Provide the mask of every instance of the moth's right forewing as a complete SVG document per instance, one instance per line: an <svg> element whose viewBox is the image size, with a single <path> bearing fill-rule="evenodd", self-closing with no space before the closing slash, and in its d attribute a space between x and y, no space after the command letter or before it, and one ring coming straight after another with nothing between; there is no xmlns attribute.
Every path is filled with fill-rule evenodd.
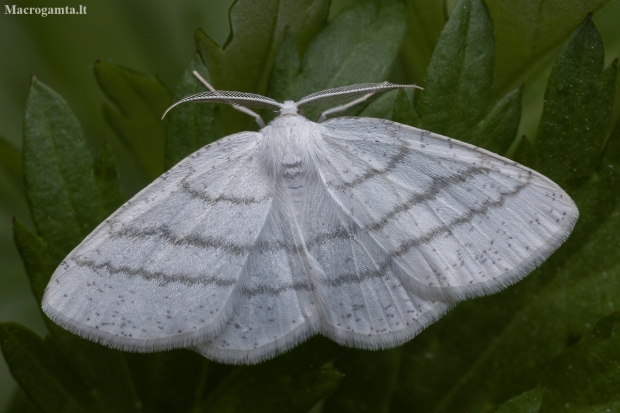
<svg viewBox="0 0 620 413"><path fill-rule="evenodd" d="M108 218L68 255L52 276L43 300L43 309L50 318L65 328L81 336L124 350L149 351L192 345L216 334L222 329L232 310L232 303L237 292L237 281L255 240L262 228L271 205L274 188L261 171L263 167L258 152L264 135L254 132L242 132L222 139L199 150L182 161L143 190Z"/></svg>

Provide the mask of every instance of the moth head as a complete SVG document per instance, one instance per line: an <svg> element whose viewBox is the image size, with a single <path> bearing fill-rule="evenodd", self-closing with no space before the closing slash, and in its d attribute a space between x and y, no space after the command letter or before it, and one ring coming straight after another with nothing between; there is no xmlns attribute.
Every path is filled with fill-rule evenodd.
<svg viewBox="0 0 620 413"><path fill-rule="evenodd" d="M299 113L297 104L290 100L286 100L288 101L283 102L281 107L278 111L280 115L286 115L297 114Z"/></svg>

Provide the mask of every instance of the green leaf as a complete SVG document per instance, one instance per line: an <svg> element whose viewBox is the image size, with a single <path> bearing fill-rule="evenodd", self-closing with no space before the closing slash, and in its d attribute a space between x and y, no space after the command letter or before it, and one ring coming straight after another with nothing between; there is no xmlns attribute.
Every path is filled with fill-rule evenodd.
<svg viewBox="0 0 620 413"><path fill-rule="evenodd" d="M540 171L561 185L579 185L586 181L599 161L609 126L614 97L617 69L617 61L603 71L604 49L601 36L589 16L578 29L573 33L561 52L553 67L545 94L545 104L535 145L541 156ZM561 145L562 151L556 150Z"/></svg>
<svg viewBox="0 0 620 413"><path fill-rule="evenodd" d="M486 6L482 0L461 0L454 9L443 31L433 54L416 108L422 128L444 135L464 140L471 136L474 127L483 117L486 111L488 98L493 79L494 47L493 24Z"/></svg>
<svg viewBox="0 0 620 413"><path fill-rule="evenodd" d="M580 210L579 224L574 230L569 243L565 246L566 253L570 254L587 242L590 235L606 224L606 220L613 215L617 205L620 201L620 191L613 190L620 185L620 124L617 124L607 141L606 148L598 165L589 182L575 189L572 194Z"/></svg>
<svg viewBox="0 0 620 413"><path fill-rule="evenodd" d="M419 119L417 114L412 103L407 96L404 90L400 89L398 92L394 101L394 106L392 112L391 119L396 122L411 126L417 126L419 122Z"/></svg>
<svg viewBox="0 0 620 413"><path fill-rule="evenodd" d="M504 94L521 83L527 82L541 65L548 61L554 54L554 50L580 25L587 13L593 13L602 8L610 0L582 0L569 2L558 0L539 2L527 0L486 0L495 24L496 45L497 55L495 70L498 76L495 87L500 96Z"/></svg>
<svg viewBox="0 0 620 413"><path fill-rule="evenodd" d="M225 412L244 412L251 411L256 413L269 412L305 412L336 389L343 378L340 372L327 365L347 350L322 337L316 337L309 340L302 345L272 360L257 365L237 368L211 395L205 406L204 411Z"/></svg>
<svg viewBox="0 0 620 413"><path fill-rule="evenodd" d="M342 379L342 374L333 368L321 368L294 375L278 375L274 376L267 371L245 374L242 380L237 383L229 385L222 394L210 401L204 411L231 412L245 412L250 411L258 413L281 412L286 413L305 412L321 400L333 392ZM260 393L256 388L259 383Z"/></svg>
<svg viewBox="0 0 620 413"><path fill-rule="evenodd" d="M56 268L64 255L60 252L51 247L42 239L28 229L18 220L14 218L14 240L28 274L30 285L37 303L42 301L43 294L52 273Z"/></svg>
<svg viewBox="0 0 620 413"><path fill-rule="evenodd" d="M281 99L286 93L286 99L297 100L316 91L358 83L377 82L384 81L389 74L400 47L406 29L405 12L403 4L395 2L376 3L371 0L365 0L355 3L332 19L313 41L308 48L301 64L298 70L297 56L290 42L285 42L274 67L274 73L286 73L285 77L281 78L277 84L271 83L268 90L268 96ZM315 108L305 108L308 119L316 119L321 111ZM353 112L360 110L356 107Z"/></svg>
<svg viewBox="0 0 620 413"><path fill-rule="evenodd" d="M67 253L79 242L99 223L101 212L98 189L93 171L93 164L80 125L67 104L60 96L35 78L33 78L26 106L24 124L23 159L26 189L32 217L39 235L63 253Z"/></svg>
<svg viewBox="0 0 620 413"><path fill-rule="evenodd" d="M20 387L14 394L7 408L6 407L5 413L39 413L41 412L30 400L22 389Z"/></svg>
<svg viewBox="0 0 620 413"><path fill-rule="evenodd" d="M217 89L257 93L265 95L270 72L286 31L290 32L299 50L303 52L309 43L325 23L329 10L330 0L309 1L277 0L235 0L229 11L231 33L223 48L219 46L200 29L195 32L196 45ZM234 111L226 106L222 111L227 133L239 131L251 123L251 118Z"/></svg>
<svg viewBox="0 0 620 413"><path fill-rule="evenodd" d="M620 172L617 165L620 152L617 142L620 137L620 130L617 125L605 143L615 86L610 80L616 77L616 62L603 71L602 41L591 20L587 20L574 32L555 63L546 93L547 97L536 143L541 163L550 155L542 151L552 147L551 141L562 147L555 162L547 162L538 168L555 180L572 190L572 195L580 208L580 220L572 235L571 242L565 248L569 254L587 240L587 236L597 229L612 212L620 199L620 192L611 190L620 180ZM596 98L587 87L598 87L601 92ZM574 70L575 76L571 78L567 71ZM572 157L568 158L567 153L571 153ZM602 117L605 111L608 117Z"/></svg>
<svg viewBox="0 0 620 413"><path fill-rule="evenodd" d="M297 80L291 98L296 99L317 91L357 83L378 82L386 80L392 67L406 30L405 11L401 3L389 1L378 5L374 2L368 0L355 3L331 20L310 45L303 60L300 76Z"/></svg>
<svg viewBox="0 0 620 413"><path fill-rule="evenodd" d="M373 98L369 104L359 113L359 116L366 117L385 119L391 119L396 97L398 92L394 90L382 93Z"/></svg>
<svg viewBox="0 0 620 413"><path fill-rule="evenodd" d="M523 165L531 168L536 169L538 163L538 159L539 155L537 150L531 142L526 136L522 136L519 141L518 145L514 153L513 158L515 161Z"/></svg>
<svg viewBox="0 0 620 413"><path fill-rule="evenodd" d="M424 383L412 379L426 368L425 354L429 354L430 360L439 360L431 364L444 373L457 377L444 397L431 411L454 408L467 409L479 408L481 412L492 411L479 406L492 406L494 401L505 400L511 389L521 386L526 387L547 379L539 376L539 371L583 333L584 328L604 314L614 310L620 300L620 264L617 253L618 237L620 230L620 205L615 194L613 210L606 219L599 217L594 233L589 234L589 242L559 268L549 269L551 280L540 277L546 272L539 271L509 290L497 295L461 304L456 311L430 328L408 345L407 352L412 361L402 366L401 371L407 371L405 393L418 385L436 388L440 383L429 383L429 377L424 377ZM596 178L591 184L608 193L610 187ZM593 201L602 206L606 204L607 199L600 197ZM620 167L619 157L615 157L614 167ZM467 340L471 340L472 348L465 349ZM557 253L559 259L565 253L565 249ZM501 378L508 378L507 382L500 382ZM455 355L455 344L460 348ZM550 259L552 265L558 259Z"/></svg>
<svg viewBox="0 0 620 413"><path fill-rule="evenodd" d="M101 410L106 411L133 413L142 412L142 404L137 395L133 378L127 364L126 357L124 353L78 337L63 330L59 327L55 326L50 328L54 341L89 388Z"/></svg>
<svg viewBox="0 0 620 413"><path fill-rule="evenodd" d="M0 342L3 354L13 376L30 398L42 411L51 413L62 412L87 412L92 411L90 407L93 402L88 391L79 378L67 365L67 361L59 351L48 341L44 341L28 329L18 324L10 323L0 323Z"/></svg>
<svg viewBox="0 0 620 413"><path fill-rule="evenodd" d="M385 119L391 119L397 122L410 124L405 122L412 122L417 123L419 120L406 91L397 90L393 90L375 95L368 100L370 103L360 112L358 116ZM403 97L398 98L402 91Z"/></svg>
<svg viewBox="0 0 620 413"><path fill-rule="evenodd" d="M315 39L309 47L302 65L302 73L292 97L299 98L319 90L358 83L377 82L385 80L389 74L405 33L406 23L404 16L405 10L401 3L388 1L379 5L371 1L360 1L336 16Z"/></svg>
<svg viewBox="0 0 620 413"><path fill-rule="evenodd" d="M22 156L20 151L16 148L8 141L4 137L0 136L0 165L11 177L14 181L20 184L23 182Z"/></svg>
<svg viewBox="0 0 620 413"><path fill-rule="evenodd" d="M620 395L618 391L620 384L620 375L618 371L620 367L620 335L613 331L613 326L619 317L615 314L600 319L593 330L575 344L562 353L548 368L542 375L548 384L548 390L545 394L541 410L543 412L552 412L559 411L574 412L617 411L620 406Z"/></svg>
<svg viewBox="0 0 620 413"><path fill-rule="evenodd" d="M325 403L323 413L370 412L388 412L392 396L397 384L397 376L399 371L401 348L376 351L352 350L336 361L335 367L344 374L344 380L338 389Z"/></svg>
<svg viewBox="0 0 620 413"><path fill-rule="evenodd" d="M287 28L295 40L298 48L303 51L326 21L330 2L325 0L297 2L289 0L235 0L229 11L229 15L231 31L230 36L224 46L220 47L201 31L195 32L197 46L217 89L250 92L264 94L272 65Z"/></svg>
<svg viewBox="0 0 620 413"><path fill-rule="evenodd" d="M131 154L138 160L139 164L151 180L163 173L164 148L164 132L165 126L161 118L165 110L171 102L171 94L164 84L155 76L143 74L110 62L102 61L97 61L94 66L94 73L100 87L113 104L104 104L104 115L108 123Z"/></svg>
<svg viewBox="0 0 620 413"><path fill-rule="evenodd" d="M477 125L470 143L501 155L506 156L508 150L515 139L521 118L521 89L515 89L499 101L481 122Z"/></svg>
<svg viewBox="0 0 620 413"><path fill-rule="evenodd" d="M599 315L616 308L620 302L620 264L616 253L620 228L620 207L617 203L615 211L592 237L592 241L578 254L553 274L553 281L541 282L540 273L531 275L517 285L498 295L460 304L456 311L426 330L416 339L408 343L401 372L407 372L401 380L404 386L399 395L400 407L417 405L432 412L478 409L482 413L492 411L499 401L506 400L514 389L530 387L541 381L549 382L543 377L537 377L538 373L569 344L591 323L595 322ZM442 375L421 375L430 368L438 369ZM433 390L439 387L448 389L441 397ZM439 400L423 399L428 392ZM455 345L459 350L455 355Z"/></svg>
<svg viewBox="0 0 620 413"><path fill-rule="evenodd" d="M26 188L32 215L39 233L38 237L15 221L15 239L25 264L36 299L40 302L45 287L52 273L63 258L103 219L104 213L101 197L115 196L107 191L113 184L115 172L110 154L105 154L99 159L98 178L95 177L94 166L82 135L80 126L67 105L56 93L34 79L26 109L24 140L24 169L26 180ZM97 402L116 411L135 412L138 405L134 396L130 376L121 353L77 337L49 322L48 326L56 343L87 385L97 392ZM109 207L113 199L107 199L103 204Z"/></svg>
<svg viewBox="0 0 620 413"><path fill-rule="evenodd" d="M223 136L219 107L213 104L206 103L191 103L182 105L169 112L167 124L165 146L165 166L166 170L170 168L193 152ZM176 102L186 96L204 91L206 89L191 72L196 71L206 80L210 82L210 76L197 54L189 65L175 89L173 100Z"/></svg>
<svg viewBox="0 0 620 413"><path fill-rule="evenodd" d="M137 400L133 393L133 386L122 353L80 338L60 328L46 318L55 343L59 344L59 349L67 358L67 364L72 364L83 381L96 392L96 400L98 404L109 407L118 412L128 412L139 411ZM41 301L45 288L52 273L56 268L60 260L57 253L50 253L53 249L41 239L15 220L15 241L24 262L37 303Z"/></svg>
<svg viewBox="0 0 620 413"><path fill-rule="evenodd" d="M540 386L532 390L527 391L524 393L509 400L496 411L496 413L539 413L543 397L544 387Z"/></svg>
<svg viewBox="0 0 620 413"><path fill-rule="evenodd" d="M409 22L410 20L409 29L406 35L402 51L410 81L420 83L423 79L434 49L447 19L446 10L446 1L442 0L406 0Z"/></svg>
<svg viewBox="0 0 620 413"><path fill-rule="evenodd" d="M324 26L328 18L331 0L279 0L278 22L275 31L274 41L280 39L286 31L290 32L301 54L303 55L308 46Z"/></svg>
<svg viewBox="0 0 620 413"><path fill-rule="evenodd" d="M209 389L209 379L221 380L218 369L224 368L226 374L234 367L221 365L211 362L197 353L187 350L173 350L151 354L133 354L127 355L128 361L139 397L142 402L144 411L165 413L172 412L198 412Z"/></svg>
<svg viewBox="0 0 620 413"><path fill-rule="evenodd" d="M462 303L440 321L428 328L404 347L400 387L393 401L393 410L417 409L432 412L470 410L484 413L494 411L518 389L531 388L541 381L537 374L555 357L582 335L597 319L620 306L620 262L617 252L620 230L620 193L615 189L620 181L620 146L614 132L608 141L607 148L601 160L601 148L598 144L599 161L591 165L587 181L580 186L569 186L569 193L578 205L581 216L567 243L536 271L518 284L497 295ZM573 128L585 121L590 122L592 114L587 106L578 116L553 124L556 130L549 126L548 134L557 138L554 145L546 145L544 156L538 147L540 157L538 168L552 170L563 167L566 157L564 153L574 136L561 133L564 128ZM564 95L564 99L555 99L557 113L567 113L579 96ZM573 70L571 78L566 72L566 82L581 83L593 73ZM565 182L574 182L580 171L566 170ZM576 48L575 57L591 55L593 48ZM580 26L574 38L584 31ZM554 79L550 79L549 87L553 88ZM602 92L604 97L614 91L609 91ZM601 61L599 76L603 78ZM431 370L442 374L427 374Z"/></svg>
<svg viewBox="0 0 620 413"><path fill-rule="evenodd" d="M95 161L94 168L95 177L97 181L98 187L100 193L102 208L102 220L108 216L124 203L124 197L121 192L115 158L113 153L109 144L105 143Z"/></svg>
<svg viewBox="0 0 620 413"><path fill-rule="evenodd" d="M301 71L301 63L297 47L291 35L287 32L285 32L284 38L275 60L272 72L271 72L268 84L267 95L268 96L280 102L293 99L294 86Z"/></svg>

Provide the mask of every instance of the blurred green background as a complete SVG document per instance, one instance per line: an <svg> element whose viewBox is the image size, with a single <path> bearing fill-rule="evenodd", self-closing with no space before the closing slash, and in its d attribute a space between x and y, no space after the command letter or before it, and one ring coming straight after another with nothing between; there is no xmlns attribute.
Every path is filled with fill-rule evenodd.
<svg viewBox="0 0 620 413"><path fill-rule="evenodd" d="M102 117L102 104L106 99L98 87L92 72L93 64L97 59L106 59L145 73L155 73L170 89L174 86L192 58L195 49L192 31L199 27L220 44L224 44L229 32L227 12L233 0L183 0L173 1L153 0L123 1L119 0L97 1L84 0L79 3L66 3L70 6L86 5L87 15L63 16L7 15L3 7L0 17L0 136L16 148L20 148L23 111L29 87L30 76L34 75L63 96L77 116L94 153L98 151L104 141L110 142L119 161L123 188L128 197L146 183L130 165L129 156ZM38 307L30 292L26 276L12 239L11 220L13 216L30 225L30 218L19 178L0 168L0 321L17 321L42 334L45 330ZM520 134L534 135L542 109L544 88L561 40L545 43L551 34L524 32L522 38L524 43L530 42L526 52L538 56L526 70L510 58L520 51L508 41L497 45L495 101L520 83L525 83ZM410 31L392 76L394 80L421 83L435 42L456 0L408 1L411 16ZM570 1L585 8L595 3L603 7L594 15L594 22L604 38L606 50L606 65L620 54L620 0L606 1ZM507 39L519 27L496 17L504 1L486 1L494 19L498 41ZM2 411L15 385L3 360L0 364L0 411ZM39 0L35 2L15 1L17 7L65 6L56 2ZM336 0L332 2L331 17L354 0ZM562 7L562 1L546 2L546 7ZM565 22L572 29L581 21ZM531 1L533 6L544 6L542 1Z"/></svg>

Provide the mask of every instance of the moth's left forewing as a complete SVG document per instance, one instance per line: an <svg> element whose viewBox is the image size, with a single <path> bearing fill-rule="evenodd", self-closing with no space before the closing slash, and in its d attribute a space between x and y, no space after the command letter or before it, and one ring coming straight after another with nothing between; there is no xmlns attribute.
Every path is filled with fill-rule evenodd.
<svg viewBox="0 0 620 413"><path fill-rule="evenodd" d="M330 194L359 225L407 275L403 282L416 291L446 300L456 300L495 292L521 279L547 258L568 237L578 217L578 210L568 195L555 183L538 173L495 154L452 139L386 120L363 118L335 118L322 124L321 156L317 157L318 169Z"/></svg>

